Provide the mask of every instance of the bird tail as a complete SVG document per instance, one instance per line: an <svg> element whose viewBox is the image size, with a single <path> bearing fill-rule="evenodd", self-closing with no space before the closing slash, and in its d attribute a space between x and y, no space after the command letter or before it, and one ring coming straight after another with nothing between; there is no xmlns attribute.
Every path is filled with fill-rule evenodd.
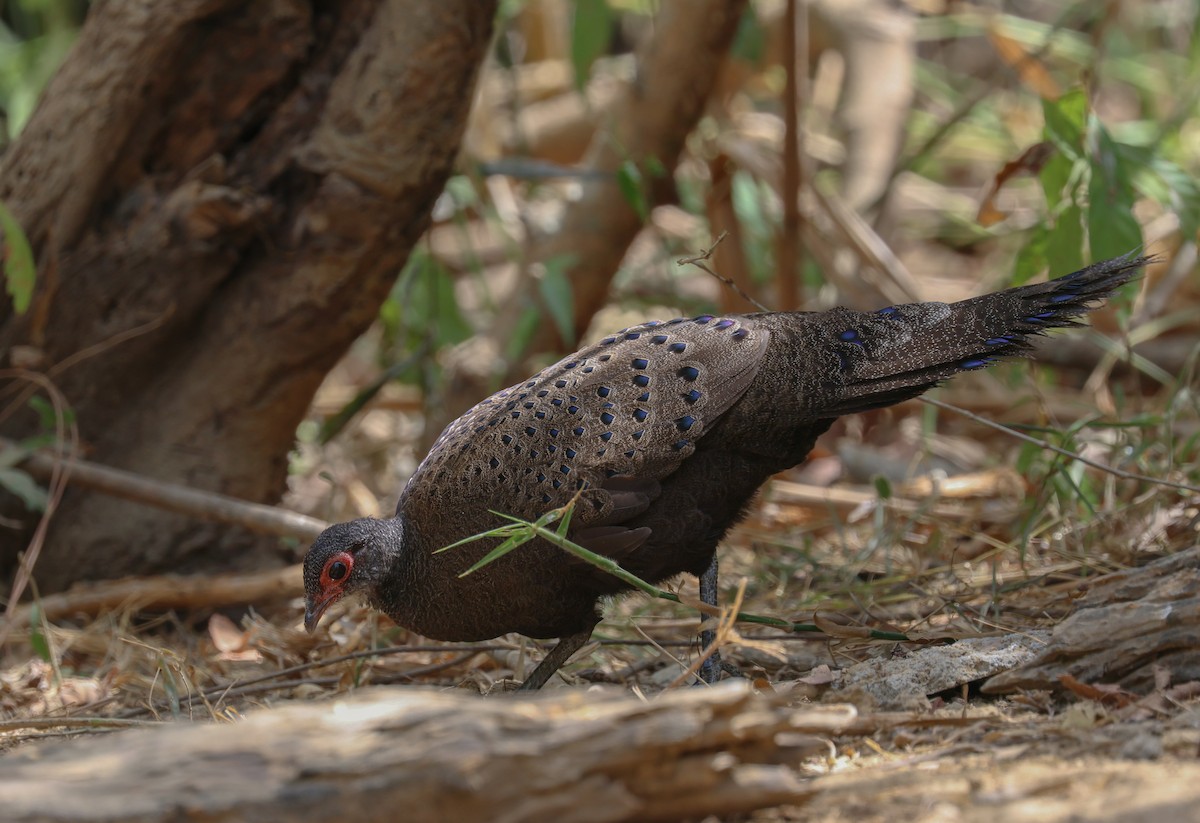
<svg viewBox="0 0 1200 823"><path fill-rule="evenodd" d="M890 405L916 396L959 372L983 368L1003 358L1026 355L1032 350L1031 338L1053 328L1081 325L1074 319L1092 309L1136 275L1153 258L1129 255L1097 263L1075 273L1044 283L1016 287L951 304L919 303L895 306L866 314L842 309L828 313L830 346L837 358L832 367L840 373L827 397L832 403L820 410L822 416L837 416Z"/></svg>

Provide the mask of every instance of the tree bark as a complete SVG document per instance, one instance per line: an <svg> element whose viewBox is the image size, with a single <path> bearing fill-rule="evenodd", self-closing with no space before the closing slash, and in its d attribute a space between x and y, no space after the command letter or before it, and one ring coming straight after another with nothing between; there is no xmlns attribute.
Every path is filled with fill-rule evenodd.
<svg viewBox="0 0 1200 823"><path fill-rule="evenodd" d="M6 300L0 306L0 352L19 346L55 381L73 407L89 458L96 462L253 501L274 501L282 491L293 434L321 380L353 340L370 324L427 220L456 156L480 64L490 43L496 0L349 0L345 2L198 0L114 0L94 6L73 50L25 130L0 162L0 198L12 208L31 240L39 266L39 283L30 312L17 317ZM75 580L168 570L245 567L263 560L250 534L111 499L70 492L60 508L35 575L44 589L57 589ZM7 436L27 436L36 426L29 415L1 421ZM1 555L10 564L21 541L8 539Z"/></svg>
<svg viewBox="0 0 1200 823"><path fill-rule="evenodd" d="M857 715L852 706L787 706L784 698L753 694L745 683L667 693L647 702L625 694L561 692L526 698L491 698L407 688L379 688L328 704L300 704L256 714L235 724L179 726L121 733L94 740L28 747L0 762L0 801L7 821L236 821L506 821L638 821L699 819L709 814L729 815L806 798L813 790L790 766L805 756L829 750L823 737L852 727Z"/></svg>

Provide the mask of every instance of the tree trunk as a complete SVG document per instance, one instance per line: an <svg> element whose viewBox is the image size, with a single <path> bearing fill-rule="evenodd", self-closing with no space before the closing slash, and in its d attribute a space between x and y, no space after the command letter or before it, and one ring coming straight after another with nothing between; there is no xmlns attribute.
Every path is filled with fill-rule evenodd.
<svg viewBox="0 0 1200 823"><path fill-rule="evenodd" d="M489 45L496 0L350 0L343 2L196 0L114 0L94 6L74 48L27 127L0 162L0 197L14 212L30 238L39 266L39 285L29 312L18 317L6 300L0 307L0 352L20 345L58 385L75 412L87 456L97 462L254 501L274 501L282 491L294 432L321 380L353 340L370 324L427 221L457 152L480 63ZM35 573L44 590L78 580L143 572L248 566L265 556L247 533L104 497L67 493ZM19 416L1 421L6 435L27 436L37 424ZM11 538L1 549L9 564L22 543ZM9 386L5 406L24 386Z"/></svg>

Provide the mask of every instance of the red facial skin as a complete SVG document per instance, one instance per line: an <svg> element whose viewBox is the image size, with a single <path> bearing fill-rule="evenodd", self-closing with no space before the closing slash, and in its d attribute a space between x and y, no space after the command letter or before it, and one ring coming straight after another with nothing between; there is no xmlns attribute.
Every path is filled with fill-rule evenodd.
<svg viewBox="0 0 1200 823"><path fill-rule="evenodd" d="M350 578L354 563L354 557L347 552L338 552L331 556L326 562L321 572L319 583L319 591L307 604L304 623L306 630L311 633L315 630L324 612L335 602L345 594L346 584Z"/></svg>

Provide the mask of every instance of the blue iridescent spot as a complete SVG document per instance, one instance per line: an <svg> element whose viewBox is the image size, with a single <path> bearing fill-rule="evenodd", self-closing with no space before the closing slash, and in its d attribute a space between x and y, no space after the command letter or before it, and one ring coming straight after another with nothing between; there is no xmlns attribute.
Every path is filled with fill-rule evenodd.
<svg viewBox="0 0 1200 823"><path fill-rule="evenodd" d="M510 410L516 407L517 403L516 399L508 402L505 406L506 409Z"/></svg>
<svg viewBox="0 0 1200 823"><path fill-rule="evenodd" d="M558 479L554 479L552 482L552 488L556 489L560 488L562 484L562 481Z"/></svg>
<svg viewBox="0 0 1200 823"><path fill-rule="evenodd" d="M548 453L553 454L557 451L557 446L553 444L549 444L547 448ZM532 456L532 450L531 453Z"/></svg>
<svg viewBox="0 0 1200 823"><path fill-rule="evenodd" d="M885 317L891 317L897 314L898 310L896 307L892 306L893 307L887 307L880 309L876 312L877 315Z"/></svg>
<svg viewBox="0 0 1200 823"><path fill-rule="evenodd" d="M611 478L617 475L618 471L614 469L606 469L605 474L606 478Z"/></svg>
<svg viewBox="0 0 1200 823"><path fill-rule="evenodd" d="M572 459L576 457L577 453L574 449L566 448L565 450L565 454L568 459Z"/></svg>
<svg viewBox="0 0 1200 823"><path fill-rule="evenodd" d="M590 366L585 366L581 371L585 374L589 374L593 372L594 371L594 367Z"/></svg>
<svg viewBox="0 0 1200 823"><path fill-rule="evenodd" d="M536 396L540 398L544 398L545 397L549 394L548 390L542 390L538 392L537 392Z"/></svg>
<svg viewBox="0 0 1200 823"><path fill-rule="evenodd" d="M730 327L734 325L735 321L728 319L721 319L716 323L714 328L719 329L725 329Z"/></svg>
<svg viewBox="0 0 1200 823"><path fill-rule="evenodd" d="M556 380L555 386L558 388L565 388L567 385L567 381L562 379Z"/></svg>
<svg viewBox="0 0 1200 823"><path fill-rule="evenodd" d="M687 318L675 318L665 323L666 326L675 326L685 322L687 322Z"/></svg>
<svg viewBox="0 0 1200 823"><path fill-rule="evenodd" d="M530 401L523 404L523 407L527 410L532 410L535 406L534 402Z"/></svg>
<svg viewBox="0 0 1200 823"><path fill-rule="evenodd" d="M839 369L844 372L849 371L852 365L851 359L847 353L842 351L837 351L836 353L839 360Z"/></svg>
<svg viewBox="0 0 1200 823"><path fill-rule="evenodd" d="M605 442L610 441L614 433L611 432L605 432L600 435L600 439Z"/></svg>
<svg viewBox="0 0 1200 823"><path fill-rule="evenodd" d="M598 358L600 362L607 362L611 359L611 355L607 354L603 355Z"/></svg>
<svg viewBox="0 0 1200 823"><path fill-rule="evenodd" d="M486 432L487 425L480 425L475 428L475 434L483 433L485 430Z"/></svg>
<svg viewBox="0 0 1200 823"><path fill-rule="evenodd" d="M653 344L663 344L669 339L667 335L662 334L658 334L653 336L650 341Z"/></svg>
<svg viewBox="0 0 1200 823"><path fill-rule="evenodd" d="M569 466L564 464L560 466L559 471L564 474L569 474L571 470Z"/></svg>
<svg viewBox="0 0 1200 823"><path fill-rule="evenodd" d="M847 342L856 342L860 339L858 330L848 329L839 334L840 339Z"/></svg>
<svg viewBox="0 0 1200 823"><path fill-rule="evenodd" d="M1049 298L1051 303L1061 303L1079 299L1079 295L1072 293L1064 293L1053 295Z"/></svg>
<svg viewBox="0 0 1200 823"><path fill-rule="evenodd" d="M645 392L638 396L637 402L649 402L650 396L650 392Z"/></svg>
<svg viewBox="0 0 1200 823"><path fill-rule="evenodd" d="M489 458L489 466L494 469L499 466L499 461L495 457Z"/></svg>
<svg viewBox="0 0 1200 823"><path fill-rule="evenodd" d="M649 414L647 410L638 408L634 411L633 416L637 421L642 422L646 420Z"/></svg>
<svg viewBox="0 0 1200 823"><path fill-rule="evenodd" d="M631 449L623 453L625 457L629 458L633 458L635 456L636 452L636 451Z"/></svg>
<svg viewBox="0 0 1200 823"><path fill-rule="evenodd" d="M597 391L598 396L603 398L608 397L611 391L609 387L605 386L600 386Z"/></svg>
<svg viewBox="0 0 1200 823"><path fill-rule="evenodd" d="M693 389L683 396L689 404L694 404L700 400L702 396L701 392Z"/></svg>
<svg viewBox="0 0 1200 823"><path fill-rule="evenodd" d="M544 473L540 472L536 475L536 481L540 483L545 481L546 477Z"/></svg>
<svg viewBox="0 0 1200 823"><path fill-rule="evenodd" d="M674 353L683 353L686 349L688 345L684 342L677 342L668 346L668 350Z"/></svg>
<svg viewBox="0 0 1200 823"><path fill-rule="evenodd" d="M635 385L643 388L648 386L650 382L650 376L643 374L637 375L632 379Z"/></svg>
<svg viewBox="0 0 1200 823"><path fill-rule="evenodd" d="M686 367L682 367L678 372L678 376L682 377L685 380L690 382L696 380L699 375L699 371L696 367L688 366Z"/></svg>
<svg viewBox="0 0 1200 823"><path fill-rule="evenodd" d="M644 326L652 328L661 324L661 321L657 320L651 320L645 321Z"/></svg>
<svg viewBox="0 0 1200 823"><path fill-rule="evenodd" d="M596 455L601 457L604 456L607 450L606 448L601 448L597 450Z"/></svg>
<svg viewBox="0 0 1200 823"><path fill-rule="evenodd" d="M530 436L536 435L536 429L531 426L525 428L525 433Z"/></svg>
<svg viewBox="0 0 1200 823"><path fill-rule="evenodd" d="M578 361L571 361L564 364L564 369L573 369L578 365Z"/></svg>
<svg viewBox="0 0 1200 823"><path fill-rule="evenodd" d="M552 405L557 407L562 405L563 401L561 398L555 398L550 401Z"/></svg>
<svg viewBox="0 0 1200 823"><path fill-rule="evenodd" d="M604 402L606 403L602 404L601 408L606 409L610 409L615 408L615 404L611 402Z"/></svg>
<svg viewBox="0 0 1200 823"><path fill-rule="evenodd" d="M536 449L530 449L530 450L529 454L531 458L535 458L539 455L539 451Z"/></svg>
<svg viewBox="0 0 1200 823"><path fill-rule="evenodd" d="M501 437L502 442L506 445L511 444L513 439L511 435L505 434Z"/></svg>
<svg viewBox="0 0 1200 823"><path fill-rule="evenodd" d="M648 368L648 360L644 358L636 358L631 361L631 365L634 369L641 370Z"/></svg>
<svg viewBox="0 0 1200 823"><path fill-rule="evenodd" d="M677 451L681 451L689 445L689 440L679 440L672 444L672 449Z"/></svg>
<svg viewBox="0 0 1200 823"><path fill-rule="evenodd" d="M630 332L624 335L626 340L635 340L640 339L641 333L637 332Z"/></svg>
<svg viewBox="0 0 1200 823"><path fill-rule="evenodd" d="M612 423L615 418L611 413L605 412L600 415L601 422L607 425Z"/></svg>
<svg viewBox="0 0 1200 823"><path fill-rule="evenodd" d="M551 497L547 494L543 493L541 502L544 504L547 504L551 502Z"/></svg>
<svg viewBox="0 0 1200 823"><path fill-rule="evenodd" d="M616 337L608 337L599 342L600 344L605 346L610 345L616 342Z"/></svg>
<svg viewBox="0 0 1200 823"><path fill-rule="evenodd" d="M699 325L704 325L710 322L714 319L712 315L701 315L694 318L694 322Z"/></svg>
<svg viewBox="0 0 1200 823"><path fill-rule="evenodd" d="M574 435L579 436L584 435L585 431L584 427L580 426L576 427L572 430Z"/></svg>
<svg viewBox="0 0 1200 823"><path fill-rule="evenodd" d="M739 328L731 334L731 339L736 341L740 341L746 338L749 333L747 329L743 328Z"/></svg>
<svg viewBox="0 0 1200 823"><path fill-rule="evenodd" d="M695 418L689 415L679 418L676 422L678 428L682 431L687 431L692 427L695 422Z"/></svg>
<svg viewBox="0 0 1200 823"><path fill-rule="evenodd" d="M981 358L979 359L971 359L963 361L960 365L960 368L967 370L976 369L986 366L992 362L992 360L988 358Z"/></svg>
<svg viewBox="0 0 1200 823"><path fill-rule="evenodd" d="M543 411L539 411L535 412L535 418L540 419L545 419L546 415L547 414Z"/></svg>
<svg viewBox="0 0 1200 823"><path fill-rule="evenodd" d="M567 409L568 413L572 414L576 414L578 411L578 406L574 405L570 405Z"/></svg>
<svg viewBox="0 0 1200 823"><path fill-rule="evenodd" d="M645 435L645 430L636 430L632 435L633 440L639 440Z"/></svg>
<svg viewBox="0 0 1200 823"><path fill-rule="evenodd" d="M1024 322L1035 324L1039 324L1046 320L1050 319L1056 316L1056 312L1051 311L1047 311L1023 318Z"/></svg>
<svg viewBox="0 0 1200 823"><path fill-rule="evenodd" d="M559 430L556 428L550 428L548 431L551 437L557 437L559 434Z"/></svg>

